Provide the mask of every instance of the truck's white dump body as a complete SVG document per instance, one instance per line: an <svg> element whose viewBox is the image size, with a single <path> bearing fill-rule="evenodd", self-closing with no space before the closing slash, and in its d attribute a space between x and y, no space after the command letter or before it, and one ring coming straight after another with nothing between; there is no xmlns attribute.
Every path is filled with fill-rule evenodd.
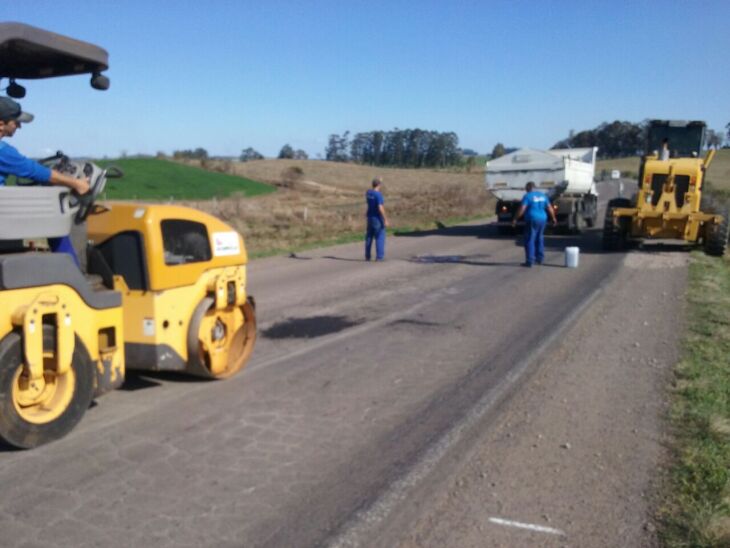
<svg viewBox="0 0 730 548"><path fill-rule="evenodd" d="M497 199L507 201L522 200L526 183L532 181L538 189L546 193L552 199L563 193L580 195L587 194L596 194L594 178L597 148L559 149L544 151L526 148L518 150L486 163L486 187Z"/></svg>

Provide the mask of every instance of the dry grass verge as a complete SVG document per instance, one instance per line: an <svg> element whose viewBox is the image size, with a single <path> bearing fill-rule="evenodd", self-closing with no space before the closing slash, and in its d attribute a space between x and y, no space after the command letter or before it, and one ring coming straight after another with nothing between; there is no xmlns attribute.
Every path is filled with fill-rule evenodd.
<svg viewBox="0 0 730 548"><path fill-rule="evenodd" d="M276 185L279 189L277 193L251 198L237 197L208 201L189 201L184 203L215 215L230 224L244 235L247 247L252 256L297 249L318 243L336 243L358 238L364 230L364 194L374 176L382 176L386 210L393 228L432 228L436 222L492 215L494 203L484 188L483 173L463 173L423 170L387 169L319 161L263 160L243 163L233 162L228 167L233 173ZM208 168L215 169L215 162L209 162Z"/></svg>

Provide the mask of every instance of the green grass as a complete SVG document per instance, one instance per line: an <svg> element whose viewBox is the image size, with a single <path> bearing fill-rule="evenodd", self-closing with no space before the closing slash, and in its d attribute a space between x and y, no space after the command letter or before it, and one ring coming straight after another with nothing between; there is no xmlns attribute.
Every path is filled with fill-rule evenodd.
<svg viewBox="0 0 730 548"><path fill-rule="evenodd" d="M158 200L177 199L204 200L216 197L221 198L235 194L248 197L265 194L275 191L275 187L245 178L226 174L212 172L159 159L131 159L130 158L98 162L100 166L117 165L124 171L124 178L109 180L105 189L106 199L139 199Z"/></svg>
<svg viewBox="0 0 730 548"><path fill-rule="evenodd" d="M730 260L709 257L695 251L689 270L688 304L686 328L683 343L683 357L675 370L673 405L671 415L674 438L672 445L674 456L668 479L667 494L659 516L662 522L661 536L665 546L730 546Z"/></svg>

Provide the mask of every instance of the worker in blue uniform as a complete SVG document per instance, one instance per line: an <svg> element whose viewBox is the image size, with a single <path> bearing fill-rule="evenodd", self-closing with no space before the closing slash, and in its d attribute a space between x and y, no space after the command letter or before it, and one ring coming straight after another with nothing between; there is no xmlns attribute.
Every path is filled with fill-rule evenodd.
<svg viewBox="0 0 730 548"><path fill-rule="evenodd" d="M382 180L376 177L372 182L372 188L366 192L366 199L367 209L366 214L367 224L365 240L365 260L370 262L372 244L375 240L376 254L376 261L382 261L385 257L385 248L386 228L388 224L384 206L384 200L381 192Z"/></svg>
<svg viewBox="0 0 730 548"><path fill-rule="evenodd" d="M544 257L544 230L549 215L552 222L556 225L556 217L552 206L547 196L543 193L535 190L535 182L528 182L525 187L526 191L517 214L513 220L513 226L523 215L525 219L524 239L525 259L523 266L531 268L534 263L542 264Z"/></svg>
<svg viewBox="0 0 730 548"><path fill-rule="evenodd" d="M15 148L1 140L6 137L12 137L22 124L31 122L34 118L32 114L22 111L20 104L8 97L0 97L0 186L5 186L7 176L12 175L42 184L56 184L68 187L82 195L89 191L89 179L77 179L45 166L20 154ZM55 238L48 238L49 244L52 251L70 254L77 265L80 265L69 236Z"/></svg>

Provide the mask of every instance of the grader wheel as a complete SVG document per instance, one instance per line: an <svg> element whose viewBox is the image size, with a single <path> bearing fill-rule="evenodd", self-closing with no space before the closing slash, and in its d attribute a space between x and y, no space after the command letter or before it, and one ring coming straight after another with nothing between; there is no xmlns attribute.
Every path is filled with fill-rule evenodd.
<svg viewBox="0 0 730 548"><path fill-rule="evenodd" d="M616 251L624 248L626 244L628 228L625 224L622 218L617 225L614 219L613 212L614 208L625 207L630 207L630 201L624 198L615 198L609 202L606 209L603 233L603 249L607 251Z"/></svg>
<svg viewBox="0 0 730 548"><path fill-rule="evenodd" d="M92 401L94 388L94 371L93 364L82 342L76 337L71 367L67 373L58 376L55 367L55 356L56 340L54 327L45 324L43 333L44 379L30 382L23 364L23 347L21 335L15 332L8 334L0 343L0 438L17 448L32 448L63 437L80 421Z"/></svg>
<svg viewBox="0 0 730 548"><path fill-rule="evenodd" d="M213 298L206 297L200 302L193 315L188 334L188 372L205 378L221 379L230 377L242 370L252 353L256 337L256 328L255 311L250 301L242 306L235 306L216 310Z"/></svg>
<svg viewBox="0 0 730 548"><path fill-rule="evenodd" d="M728 240L730 228L728 217L728 210L721 211L724 220L719 224L708 224L705 228L705 234L703 242L704 250L707 255L720 257L724 255Z"/></svg>

